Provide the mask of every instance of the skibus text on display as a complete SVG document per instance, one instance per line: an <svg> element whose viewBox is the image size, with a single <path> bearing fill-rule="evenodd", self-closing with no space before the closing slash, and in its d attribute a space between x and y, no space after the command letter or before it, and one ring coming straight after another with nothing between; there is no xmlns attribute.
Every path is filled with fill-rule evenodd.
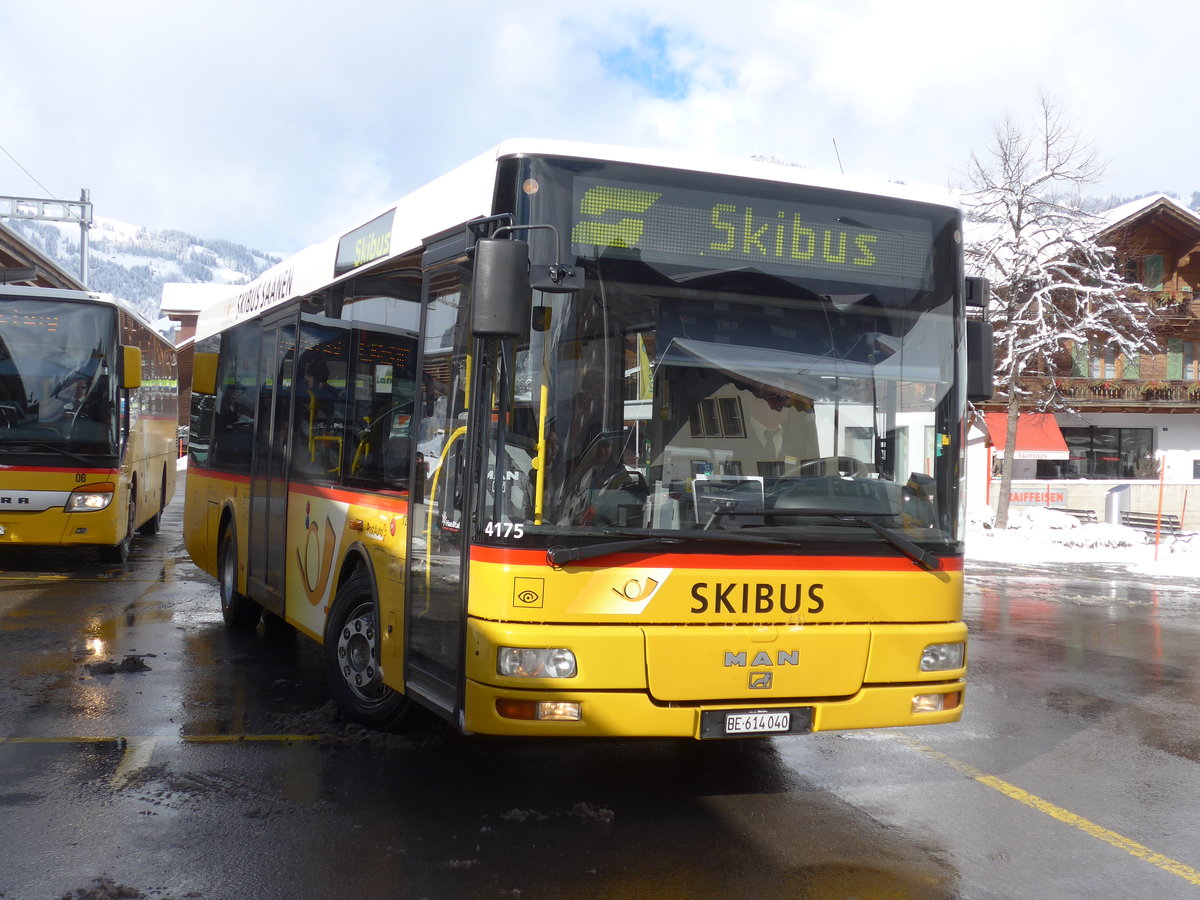
<svg viewBox="0 0 1200 900"><path fill-rule="evenodd" d="M990 350L985 326L969 320L963 267L960 211L942 197L899 186L870 187L789 167L572 144L511 141L409 195L378 217L288 259L201 316L197 337L185 513L186 548L200 567L218 578L223 616L231 626L252 626L265 609L321 643L331 690L345 715L373 727L393 727L414 701L469 732L510 735L728 737L949 722L961 717L966 663L962 562L964 413L969 395L990 394L990 366L968 366L967 339Z"/></svg>
<svg viewBox="0 0 1200 900"><path fill-rule="evenodd" d="M1 286L0 291L0 549L21 546L73 547L96 546L107 561L124 562L135 532L157 533L162 511L173 495L176 477L178 398L175 347L130 307L104 294L33 287Z"/></svg>

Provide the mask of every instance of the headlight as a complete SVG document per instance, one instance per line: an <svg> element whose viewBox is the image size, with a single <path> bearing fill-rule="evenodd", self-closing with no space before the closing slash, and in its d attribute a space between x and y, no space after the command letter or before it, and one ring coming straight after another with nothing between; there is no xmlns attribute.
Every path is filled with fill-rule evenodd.
<svg viewBox="0 0 1200 900"><path fill-rule="evenodd" d="M101 510L107 507L111 502L114 495L114 487L110 484L103 485L93 485L73 491L66 502L65 512L69 513Z"/></svg>
<svg viewBox="0 0 1200 900"><path fill-rule="evenodd" d="M920 662L920 671L938 671L960 669L963 665L965 650L965 643L932 644L925 647Z"/></svg>
<svg viewBox="0 0 1200 900"><path fill-rule="evenodd" d="M526 648L500 647L497 656L497 670L500 675L512 677L553 678L573 678L577 673L577 665L574 653L567 648Z"/></svg>

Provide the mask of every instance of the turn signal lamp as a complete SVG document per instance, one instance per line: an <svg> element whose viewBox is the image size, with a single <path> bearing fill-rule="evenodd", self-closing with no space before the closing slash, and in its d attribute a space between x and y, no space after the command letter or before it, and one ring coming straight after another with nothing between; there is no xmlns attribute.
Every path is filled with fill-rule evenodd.
<svg viewBox="0 0 1200 900"><path fill-rule="evenodd" d="M499 675L511 677L542 678L574 678L577 673L576 657L571 650L564 648L531 648L499 647L497 657L497 671Z"/></svg>
<svg viewBox="0 0 1200 900"><path fill-rule="evenodd" d="M496 703L497 713L504 718L546 721L580 721L582 717L580 702L522 700L507 698L497 698Z"/></svg>
<svg viewBox="0 0 1200 900"><path fill-rule="evenodd" d="M65 505L65 512L70 513L102 510L112 502L115 487L111 484L99 484L77 489L71 493Z"/></svg>
<svg viewBox="0 0 1200 900"><path fill-rule="evenodd" d="M962 668L965 655L965 643L933 644L929 645L924 648L920 662L920 671L942 671Z"/></svg>
<svg viewBox="0 0 1200 900"><path fill-rule="evenodd" d="M912 705L912 712L916 714L948 711L957 708L961 702L961 692L951 692L935 694L922 694L914 695Z"/></svg>

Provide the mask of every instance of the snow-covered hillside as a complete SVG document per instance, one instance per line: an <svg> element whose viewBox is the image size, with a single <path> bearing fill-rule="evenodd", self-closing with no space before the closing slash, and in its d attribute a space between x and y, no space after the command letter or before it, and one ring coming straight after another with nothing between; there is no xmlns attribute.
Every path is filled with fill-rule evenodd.
<svg viewBox="0 0 1200 900"><path fill-rule="evenodd" d="M158 318L163 283L170 282L241 284L249 281L278 261L277 257L224 240L203 239L177 230L156 231L98 216L89 231L89 289L113 294L130 302L152 321ZM49 223L7 218L4 223L69 272L78 275L80 251L80 228L67 223Z"/></svg>

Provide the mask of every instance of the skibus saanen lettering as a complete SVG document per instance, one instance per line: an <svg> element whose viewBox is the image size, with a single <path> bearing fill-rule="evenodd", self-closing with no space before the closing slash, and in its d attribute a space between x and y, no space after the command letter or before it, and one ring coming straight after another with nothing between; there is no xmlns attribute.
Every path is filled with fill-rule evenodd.
<svg viewBox="0 0 1200 900"><path fill-rule="evenodd" d="M961 487L966 399L991 392L987 363L968 369L967 336L988 349L985 327L968 321L962 264L960 211L940 198L893 185L873 191L794 168L557 143L508 143L399 201L392 209L265 272L260 283L288 289L265 305L217 304L199 324L184 527L189 554L219 581L223 615L232 627L255 623L264 609L321 643L332 692L346 715L374 727L394 726L415 701L470 732L514 735L723 737L946 722L960 718L965 680Z"/></svg>
<svg viewBox="0 0 1200 900"><path fill-rule="evenodd" d="M136 531L156 533L163 510L173 495L176 476L178 411L175 351L172 344L130 307L102 293L0 285L0 548L22 546L97 547L105 560L124 562Z"/></svg>

